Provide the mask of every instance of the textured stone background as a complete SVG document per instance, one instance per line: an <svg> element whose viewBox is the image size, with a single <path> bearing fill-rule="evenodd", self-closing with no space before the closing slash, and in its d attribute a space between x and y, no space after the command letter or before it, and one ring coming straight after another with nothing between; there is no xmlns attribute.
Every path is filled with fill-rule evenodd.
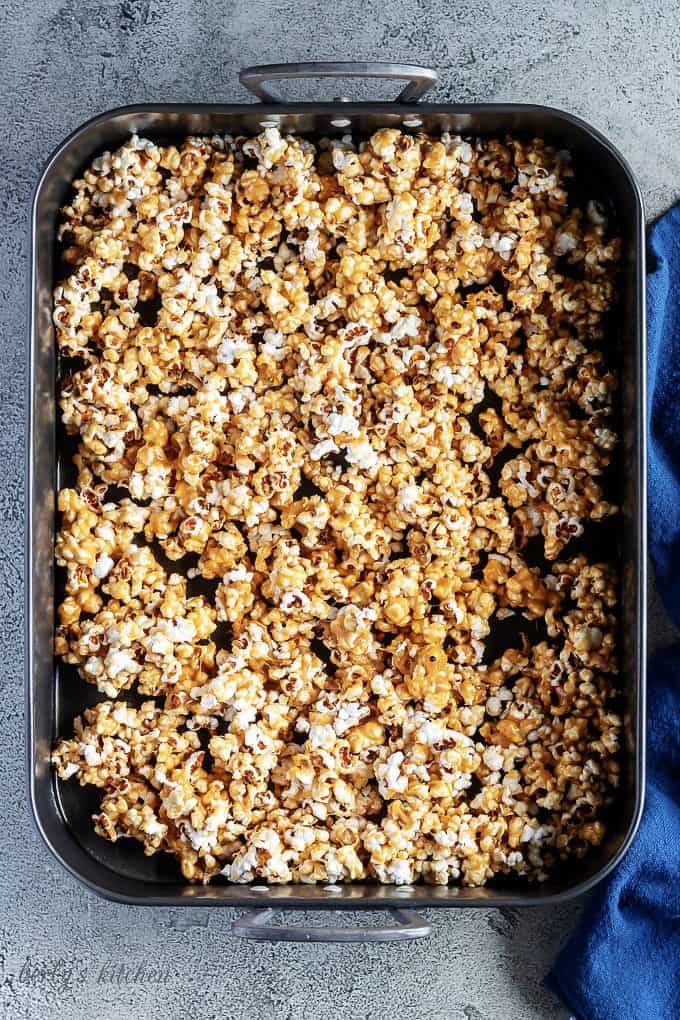
<svg viewBox="0 0 680 1020"><path fill-rule="evenodd" d="M392 946L257 946L227 937L232 911L139 909L105 903L80 887L53 861L36 834L26 802L22 726L23 471L28 230L30 198L40 168L52 148L72 129L97 112L132 101L246 100L235 77L240 65L293 59L398 59L432 65L441 72L442 85L432 96L440 100L511 100L552 104L578 113L604 131L630 159L642 185L650 218L672 203L680 190L680 117L677 69L680 53L680 9L670 0L635 2L525 0L502 2L427 0L278 0L211 0L203 3L186 0L1 0L0 17L0 372L3 418L0 433L0 674L2 689L0 732L0 1016L4 1020L144 1017L175 1020L196 1014L208 1020L243 1018L411 1017L432 1020L527 1020L567 1016L541 984L558 945L578 917L579 904L522 913L503 911L431 912L434 934L426 943ZM103 964L136 958L166 967L164 981L124 984L98 979ZM652 642L670 633L659 609L652 606ZM45 968L43 974L26 971L26 957ZM336 94L320 85L305 97ZM363 95L387 94L372 85Z"/></svg>

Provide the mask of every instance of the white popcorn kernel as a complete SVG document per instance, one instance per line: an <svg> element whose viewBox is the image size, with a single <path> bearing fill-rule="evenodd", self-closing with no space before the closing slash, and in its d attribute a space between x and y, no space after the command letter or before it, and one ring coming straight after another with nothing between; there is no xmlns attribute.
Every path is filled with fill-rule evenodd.
<svg viewBox="0 0 680 1020"><path fill-rule="evenodd" d="M144 481L142 475L134 471L130 476L128 485L131 496L135 499L142 499L144 495Z"/></svg>
<svg viewBox="0 0 680 1020"><path fill-rule="evenodd" d="M286 357L287 342L284 334L279 331L272 329L266 329L263 334L263 342L261 346L261 351L276 360L281 360Z"/></svg>
<svg viewBox="0 0 680 1020"><path fill-rule="evenodd" d="M178 618L174 620L166 622L164 626L165 633L170 640L177 642L192 642L196 636L196 629L193 623L189 619L183 618Z"/></svg>
<svg viewBox="0 0 680 1020"><path fill-rule="evenodd" d="M313 827L301 825L297 825L287 834L286 839L292 848L298 852L302 852L316 841L316 833Z"/></svg>
<svg viewBox="0 0 680 1020"><path fill-rule="evenodd" d="M330 413L327 418L327 428L332 437L341 434L346 434L350 436L357 436L359 432L359 422L352 414L344 414Z"/></svg>
<svg viewBox="0 0 680 1020"><path fill-rule="evenodd" d="M489 238L489 246L507 262L517 242L517 234L512 234L502 235L497 232L493 232Z"/></svg>
<svg viewBox="0 0 680 1020"><path fill-rule="evenodd" d="M219 363L228 366L233 365L237 358L251 348L248 342L241 338L233 337L227 337L221 343L218 349L216 357Z"/></svg>
<svg viewBox="0 0 680 1020"><path fill-rule="evenodd" d="M101 755L92 744L83 744L82 750L85 761L88 766L93 767L101 763L102 759Z"/></svg>
<svg viewBox="0 0 680 1020"><path fill-rule="evenodd" d="M243 564L239 564L237 567L227 572L223 576L223 583L228 584L241 581L248 582L252 581L253 575L252 571L248 571Z"/></svg>
<svg viewBox="0 0 680 1020"><path fill-rule="evenodd" d="M310 451L310 456L311 460L316 461L321 459L330 453L338 452L338 447L332 439L325 439L316 444Z"/></svg>
<svg viewBox="0 0 680 1020"><path fill-rule="evenodd" d="M283 612L292 612L298 609L305 611L310 608L311 602L309 598L305 593L298 589L293 589L284 593L281 597L279 605Z"/></svg>
<svg viewBox="0 0 680 1020"><path fill-rule="evenodd" d="M352 442L346 445L346 456L349 463L368 471L374 470L378 464L378 455L372 447L368 439L364 438Z"/></svg>
<svg viewBox="0 0 680 1020"><path fill-rule="evenodd" d="M575 250L577 246L577 239L571 234L565 231L558 233L556 236L554 249L556 255L561 256L569 253Z"/></svg>
<svg viewBox="0 0 680 1020"><path fill-rule="evenodd" d="M444 739L445 731L445 727L438 721L431 720L422 724L418 730L418 738L421 742L429 745L437 743Z"/></svg>
<svg viewBox="0 0 680 1020"><path fill-rule="evenodd" d="M394 340L400 340L407 337L415 338L419 335L421 324L420 317L414 314L410 314L397 321L390 331L390 337Z"/></svg>
<svg viewBox="0 0 680 1020"><path fill-rule="evenodd" d="M336 849L330 848L327 852L324 862L326 869L326 876L330 882L335 882L345 876L345 869L338 859Z"/></svg>
<svg viewBox="0 0 680 1020"><path fill-rule="evenodd" d="M388 799L391 792L401 793L405 791L408 785L408 779L406 775L401 774L400 768L404 760L404 754L401 752L392 753L385 764L375 764L374 770L381 795Z"/></svg>
<svg viewBox="0 0 680 1020"><path fill-rule="evenodd" d="M133 709L125 706L117 706L114 710L112 714L115 721L123 725L134 725L134 718L135 714Z"/></svg>
<svg viewBox="0 0 680 1020"><path fill-rule="evenodd" d="M531 825L525 824L522 830L520 838L520 843L529 842L533 840L535 830Z"/></svg>
<svg viewBox="0 0 680 1020"><path fill-rule="evenodd" d="M357 725L364 718L371 713L368 706L355 702L342 702L338 705L334 724L335 732L340 735Z"/></svg>
<svg viewBox="0 0 680 1020"><path fill-rule="evenodd" d="M99 579L103 579L107 577L114 565L113 559L104 553L100 554L95 562L93 573Z"/></svg>
<svg viewBox="0 0 680 1020"><path fill-rule="evenodd" d="M494 748L488 748L483 755L483 760L485 764L490 770L495 771L499 770L503 768L504 760L502 755L497 752Z"/></svg>
<svg viewBox="0 0 680 1020"><path fill-rule="evenodd" d="M395 859L387 866L387 873L391 881L398 885L404 885L409 884L412 880L412 866L409 861L400 859Z"/></svg>
<svg viewBox="0 0 680 1020"><path fill-rule="evenodd" d="M324 724L312 724L310 727L307 741L312 747L328 749L334 745L336 740L336 733L333 726Z"/></svg>
<svg viewBox="0 0 680 1020"><path fill-rule="evenodd" d="M173 647L172 643L162 634L155 634L150 638L147 648L153 654L164 656L171 652Z"/></svg>
<svg viewBox="0 0 680 1020"><path fill-rule="evenodd" d="M141 667L133 657L128 653L122 650L112 650L106 655L105 666L106 670L111 677L115 678L122 672L136 673L140 671Z"/></svg>
<svg viewBox="0 0 680 1020"><path fill-rule="evenodd" d="M501 714L502 710L502 701L496 696L492 696L487 699L486 708L487 713L492 716L497 716Z"/></svg>
<svg viewBox="0 0 680 1020"><path fill-rule="evenodd" d="M411 512L420 495L420 488L415 485L407 485L401 487L398 492L397 499L397 504L400 510L407 512Z"/></svg>

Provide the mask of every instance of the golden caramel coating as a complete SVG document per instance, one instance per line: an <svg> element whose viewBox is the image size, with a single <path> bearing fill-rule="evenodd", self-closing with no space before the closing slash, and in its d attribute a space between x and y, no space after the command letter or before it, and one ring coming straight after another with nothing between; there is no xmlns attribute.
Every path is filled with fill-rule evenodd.
<svg viewBox="0 0 680 1020"><path fill-rule="evenodd" d="M571 159L538 140L437 138L385 128L357 146L347 137L313 143L268 129L256 138L192 137L175 146L134 138L94 161L76 184L59 232L69 273L54 291L54 324L63 365L59 403L65 428L77 445L75 487L61 489L56 561L65 573L55 652L108 699L85 711L52 754L58 774L103 790L94 828L103 838L135 837L148 853L174 853L186 881L350 882L483 884L498 873L544 880L563 858L582 855L605 836L602 816L618 782L621 720L615 708L617 580L610 566L579 553L579 537L619 511L609 499L616 375L603 352L620 246L596 202L580 208L570 203ZM127 692L151 698L135 708L123 700Z"/></svg>

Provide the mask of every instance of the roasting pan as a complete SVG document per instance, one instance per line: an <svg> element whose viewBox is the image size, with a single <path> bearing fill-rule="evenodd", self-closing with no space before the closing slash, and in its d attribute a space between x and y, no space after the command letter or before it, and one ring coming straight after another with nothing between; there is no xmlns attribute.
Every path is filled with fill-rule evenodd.
<svg viewBox="0 0 680 1020"><path fill-rule="evenodd" d="M355 63L268 65L241 71L240 79L263 103L127 106L95 117L76 130L50 157L36 189L32 210L31 313L27 479L26 570L26 632L27 746L30 799L38 828L51 851L75 877L104 898L140 905L249 907L249 911L231 926L234 934L260 939L355 941L418 938L429 934L429 924L412 912L415 907L524 906L555 903L588 890L620 860L634 836L643 806L646 558L645 501L645 413L644 220L640 192L626 161L600 133L575 116L542 106L514 104L432 104L415 102L438 78L433 70L403 65ZM364 138L382 126L486 136L543 137L553 145L571 150L578 175L588 179L588 193L612 209L623 244L619 307L614 320L620 375L621 468L619 497L622 507L615 544L621 580L620 677L624 723L623 776L604 842L583 859L563 865L550 881L536 886L498 878L482 889L426 886L397 887L368 883L334 886L217 884L206 887L185 884L174 861L166 854L144 857L141 846L128 839L112 844L94 835L90 819L97 802L86 789L74 789L57 779L48 761L55 736L68 732L72 717L101 696L53 659L55 496L61 472L57 439L56 356L51 316L52 291L57 273L56 224L73 180L99 151L115 147L133 132L161 139L213 132L255 134L270 125L312 138L349 132ZM380 77L408 82L396 102L284 102L266 86L270 80L309 77ZM386 928L301 927L270 924L273 909L383 909L393 914Z"/></svg>

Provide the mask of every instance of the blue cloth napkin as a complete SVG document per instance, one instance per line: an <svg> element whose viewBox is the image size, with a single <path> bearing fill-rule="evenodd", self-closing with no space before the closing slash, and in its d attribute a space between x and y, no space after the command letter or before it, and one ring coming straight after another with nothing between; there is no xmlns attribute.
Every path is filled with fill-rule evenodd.
<svg viewBox="0 0 680 1020"><path fill-rule="evenodd" d="M563 949L546 981L580 1020L680 1020L680 644L655 655L648 670L647 777L646 805L638 836L614 872L598 886L577 929ZM650 548L661 598L675 623L680 627L680 204L654 223L649 239L647 296L648 318L648 413L649 435L648 496Z"/></svg>

